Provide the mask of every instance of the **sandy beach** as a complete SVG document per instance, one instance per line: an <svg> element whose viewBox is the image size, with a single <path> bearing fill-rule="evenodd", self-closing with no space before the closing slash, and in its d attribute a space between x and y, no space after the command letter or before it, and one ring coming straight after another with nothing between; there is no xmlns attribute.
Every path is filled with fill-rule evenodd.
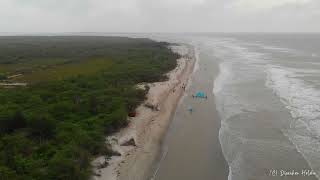
<svg viewBox="0 0 320 180"><path fill-rule="evenodd" d="M162 146L161 158L157 166L154 177L155 180L193 180L197 179L202 180L228 180L228 165L224 157L219 139L219 132L221 125L221 121L215 105L216 99L212 92L214 85L214 81L219 73L219 69L214 58L205 54L203 50L197 46L196 56L198 60L196 66L195 70L191 78L191 82L177 108L173 119ZM203 92L207 98L193 98L193 95L199 94L196 92ZM187 111L191 106L192 112Z"/></svg>
<svg viewBox="0 0 320 180"><path fill-rule="evenodd" d="M96 180L140 180L152 178L155 162L159 156L161 144L169 126L173 115L180 99L184 93L190 77L193 71L195 60L195 52L193 47L188 45L171 46L173 51L181 54L181 58L177 60L178 65L174 70L168 73L168 81L149 84L150 89L147 95L147 99L142 105L137 108L137 116L129 119L130 122L128 126L117 133L108 137L106 141L110 144L113 150L120 153L122 156L114 156L110 159L106 161L105 157L99 157L93 161L94 170L96 175L91 179ZM105 167L101 168L101 165L106 162L109 164ZM145 85L138 85L142 87ZM155 108L150 108L150 106Z"/></svg>

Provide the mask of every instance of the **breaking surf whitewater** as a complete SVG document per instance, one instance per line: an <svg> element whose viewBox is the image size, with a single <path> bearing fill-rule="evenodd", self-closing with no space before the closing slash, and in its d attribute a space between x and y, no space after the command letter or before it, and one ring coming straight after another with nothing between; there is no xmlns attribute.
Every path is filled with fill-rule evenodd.
<svg viewBox="0 0 320 180"><path fill-rule="evenodd" d="M320 174L320 56L316 53L320 52L320 35L252 35L216 36L212 35L199 39L214 61L218 61L220 72L214 82L213 93L216 98L216 103L222 123L219 135L220 141L225 158L229 165L229 179L236 180L259 179L281 179L285 176L290 176L294 179L318 179Z"/></svg>

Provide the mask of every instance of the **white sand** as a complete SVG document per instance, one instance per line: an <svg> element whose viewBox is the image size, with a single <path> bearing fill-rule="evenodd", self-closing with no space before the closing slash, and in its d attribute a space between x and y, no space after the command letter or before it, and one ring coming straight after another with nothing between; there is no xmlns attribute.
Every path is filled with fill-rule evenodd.
<svg viewBox="0 0 320 180"><path fill-rule="evenodd" d="M170 123L171 117L175 111L177 105L184 92L182 86L187 84L189 78L192 73L195 60L194 55L194 50L192 47L185 45L172 47L172 50L182 55L182 58L177 60L178 62L178 66L168 74L169 80L165 82L161 82L149 84L150 88L146 102L137 108L137 116L134 118L130 118L129 126L112 136L107 138L107 142L111 143L113 149L121 153L121 156L114 156L108 161L109 165L105 168L100 169L96 168L95 172L101 176L93 176L93 180L143 180L148 178L153 164L159 152L161 142ZM135 140L137 146L121 146L120 144L127 141L132 138ZM99 157L93 161L93 165L97 166L105 161L105 157ZM159 111L154 111L144 106L144 104L151 104L159 107Z"/></svg>

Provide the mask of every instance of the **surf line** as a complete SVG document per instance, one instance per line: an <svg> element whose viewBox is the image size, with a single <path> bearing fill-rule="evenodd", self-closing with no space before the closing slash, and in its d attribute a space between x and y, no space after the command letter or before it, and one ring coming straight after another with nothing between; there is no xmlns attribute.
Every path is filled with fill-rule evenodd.
<svg viewBox="0 0 320 180"><path fill-rule="evenodd" d="M155 180L156 177L161 165L162 161L164 160L168 153L168 147L166 147L165 146L164 151L161 158L155 171L153 175L150 180Z"/></svg>

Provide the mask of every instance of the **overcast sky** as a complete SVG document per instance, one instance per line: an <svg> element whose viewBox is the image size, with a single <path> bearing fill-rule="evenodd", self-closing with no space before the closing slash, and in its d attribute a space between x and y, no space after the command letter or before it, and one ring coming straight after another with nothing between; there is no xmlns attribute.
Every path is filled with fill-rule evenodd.
<svg viewBox="0 0 320 180"><path fill-rule="evenodd" d="M0 32L320 32L320 0L0 0Z"/></svg>

